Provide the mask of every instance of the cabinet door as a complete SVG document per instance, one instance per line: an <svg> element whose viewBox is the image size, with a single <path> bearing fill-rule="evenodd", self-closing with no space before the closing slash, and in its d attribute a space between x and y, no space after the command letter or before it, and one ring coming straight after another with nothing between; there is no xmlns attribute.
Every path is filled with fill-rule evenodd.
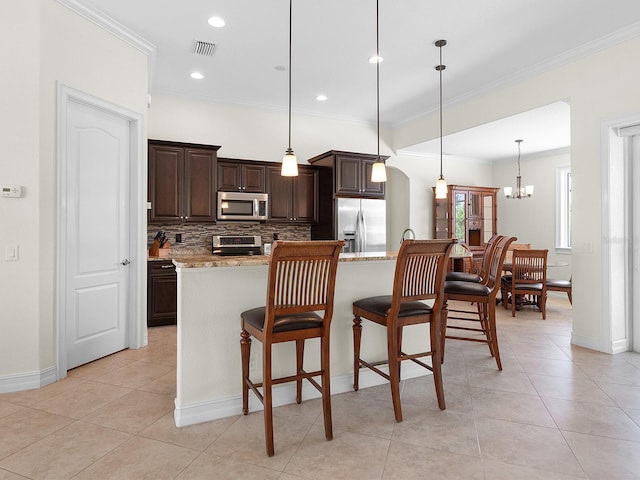
<svg viewBox="0 0 640 480"><path fill-rule="evenodd" d="M336 163L335 167L336 171L336 194L360 194L361 186L361 158L342 157L338 156L336 159Z"/></svg>
<svg viewBox="0 0 640 480"><path fill-rule="evenodd" d="M185 178L183 220L189 222L215 222L216 217L215 206L215 176L216 152L212 150L198 149L185 149Z"/></svg>
<svg viewBox="0 0 640 480"><path fill-rule="evenodd" d="M241 164L224 162L218 162L217 173L217 187L219 191L241 191L242 187L241 170Z"/></svg>
<svg viewBox="0 0 640 480"><path fill-rule="evenodd" d="M318 180L318 172L314 170L306 170L299 167L299 175L293 178L294 185L292 203L293 201L293 221L301 223L315 223L317 220L317 203L316 196Z"/></svg>
<svg viewBox="0 0 640 480"><path fill-rule="evenodd" d="M242 169L242 191L254 193L265 193L265 167L258 165L244 165Z"/></svg>
<svg viewBox="0 0 640 480"><path fill-rule="evenodd" d="M175 267L171 262L159 261L149 262L148 288L147 323L148 326L154 326L176 324L177 316L177 279L175 271Z"/></svg>
<svg viewBox="0 0 640 480"><path fill-rule="evenodd" d="M454 198L454 202L453 206L454 210L454 237L460 242L467 242L466 227L467 197L467 192L463 191L456 191L453 192Z"/></svg>
<svg viewBox="0 0 640 480"><path fill-rule="evenodd" d="M275 222L289 222L293 219L292 204L292 177L284 177L280 175L280 168L268 167L268 174L269 211L269 220Z"/></svg>
<svg viewBox="0 0 640 480"><path fill-rule="evenodd" d="M385 182L375 182L371 181L372 169L373 165L378 160L365 159L361 159L361 169L362 179L361 177L362 193L367 193L367 196L371 196L384 197L385 191Z"/></svg>
<svg viewBox="0 0 640 480"><path fill-rule="evenodd" d="M175 147L149 144L149 199L151 206L149 222L176 222L181 220L183 196L184 149Z"/></svg>

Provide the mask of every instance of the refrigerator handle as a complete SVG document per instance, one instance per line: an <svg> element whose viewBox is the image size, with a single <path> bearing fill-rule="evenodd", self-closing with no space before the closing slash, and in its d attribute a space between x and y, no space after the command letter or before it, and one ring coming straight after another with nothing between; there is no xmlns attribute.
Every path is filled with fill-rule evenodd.
<svg viewBox="0 0 640 480"><path fill-rule="evenodd" d="M364 214L362 210L359 210L357 214L357 228L358 242L359 244L357 248L359 252L365 252L367 243L366 232L366 224Z"/></svg>

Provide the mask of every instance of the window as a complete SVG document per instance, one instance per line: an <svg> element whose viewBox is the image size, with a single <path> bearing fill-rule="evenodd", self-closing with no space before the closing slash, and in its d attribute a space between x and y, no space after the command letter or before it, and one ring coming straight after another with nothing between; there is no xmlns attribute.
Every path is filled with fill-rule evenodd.
<svg viewBox="0 0 640 480"><path fill-rule="evenodd" d="M570 253L572 244L571 233L571 192L572 188L571 167L558 167L556 173L556 182L557 186L556 191L556 251L559 253Z"/></svg>

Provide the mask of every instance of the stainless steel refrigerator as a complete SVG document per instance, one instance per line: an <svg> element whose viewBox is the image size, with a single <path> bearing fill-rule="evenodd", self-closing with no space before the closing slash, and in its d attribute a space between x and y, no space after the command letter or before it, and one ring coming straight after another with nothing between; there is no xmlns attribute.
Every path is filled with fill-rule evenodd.
<svg viewBox="0 0 640 480"><path fill-rule="evenodd" d="M382 199L336 198L336 238L346 240L344 252L386 252L386 201Z"/></svg>

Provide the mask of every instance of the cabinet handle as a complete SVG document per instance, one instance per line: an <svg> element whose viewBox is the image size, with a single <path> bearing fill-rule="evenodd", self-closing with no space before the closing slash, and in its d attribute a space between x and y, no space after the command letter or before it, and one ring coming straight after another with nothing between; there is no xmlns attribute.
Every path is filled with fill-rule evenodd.
<svg viewBox="0 0 640 480"><path fill-rule="evenodd" d="M172 264L170 265L162 265L161 268L164 269L169 269L174 267L174 265Z"/></svg>

